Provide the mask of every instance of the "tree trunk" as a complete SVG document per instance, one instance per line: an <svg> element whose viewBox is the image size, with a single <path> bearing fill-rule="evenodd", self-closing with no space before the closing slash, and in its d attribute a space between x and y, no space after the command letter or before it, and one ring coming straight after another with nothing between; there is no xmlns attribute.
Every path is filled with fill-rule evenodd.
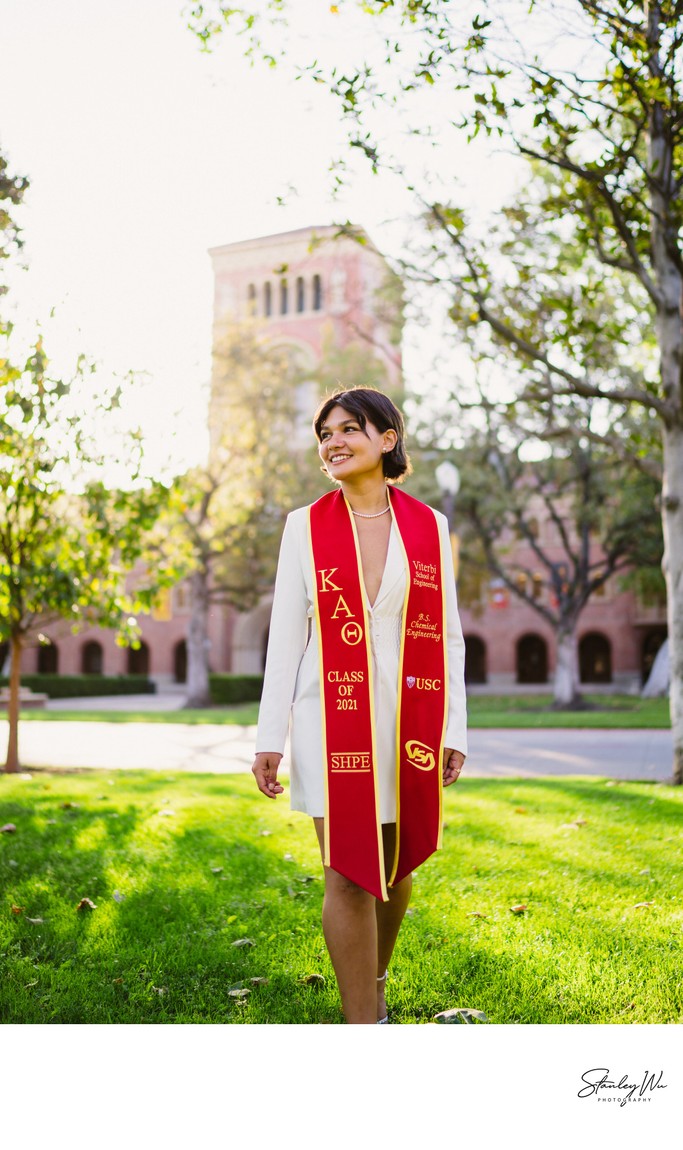
<svg viewBox="0 0 683 1150"><path fill-rule="evenodd" d="M557 657L553 688L554 692L554 706L568 708L574 706L580 698L579 690L577 644L576 625L567 623L557 631Z"/></svg>
<svg viewBox="0 0 683 1150"><path fill-rule="evenodd" d="M662 506L664 545L663 566L667 589L667 612L669 647L670 685L670 708L674 750L673 781L675 785L683 785L683 427L664 428L664 476Z"/></svg>
<svg viewBox="0 0 683 1150"><path fill-rule="evenodd" d="M187 641L188 663L187 681L188 693L185 706L196 708L211 706L209 682L209 654L208 621L209 602L208 589L208 572L204 569L199 569L193 573L190 579L190 618Z"/></svg>
<svg viewBox="0 0 683 1150"><path fill-rule="evenodd" d="M20 767L18 752L19 706L20 690L20 669L22 650L22 645L20 637L12 636L10 642L10 650L11 656L8 713L9 733L7 755L5 769L6 773L15 773L19 771Z"/></svg>
<svg viewBox="0 0 683 1150"><path fill-rule="evenodd" d="M683 283L678 256L678 176L673 149L673 122L663 103L653 98L649 111L648 134L648 167L653 176L650 187L651 251L659 297L657 304L656 326L663 396L669 405L671 413L664 423L663 442L664 474L662 496L662 516L664 540L663 568L666 582L670 662L670 704L674 751L672 780L677 785L683 784L683 403L682 384L683 362ZM659 82L663 73L662 56L666 51L662 44L662 3L652 0L645 7L647 21L648 69L653 79Z"/></svg>

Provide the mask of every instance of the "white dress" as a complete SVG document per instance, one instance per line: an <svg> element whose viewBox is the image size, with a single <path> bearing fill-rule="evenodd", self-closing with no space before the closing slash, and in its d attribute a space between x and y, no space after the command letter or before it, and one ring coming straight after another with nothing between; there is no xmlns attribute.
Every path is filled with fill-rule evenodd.
<svg viewBox="0 0 683 1150"><path fill-rule="evenodd" d="M303 507L289 514L282 539L275 587L262 698L259 713L256 752L284 752L291 717L291 758L290 791L291 809L323 818L325 806L318 640L314 606L314 578L308 538L308 508ZM396 821L396 711L402 616L406 578L402 546L393 521L385 567L377 598L372 608L362 587L369 618L376 722L376 741L381 823ZM443 514L436 512L442 543L446 584L446 624L448 651L449 691L445 746L467 753L466 702L464 683L464 643L458 612L448 526Z"/></svg>

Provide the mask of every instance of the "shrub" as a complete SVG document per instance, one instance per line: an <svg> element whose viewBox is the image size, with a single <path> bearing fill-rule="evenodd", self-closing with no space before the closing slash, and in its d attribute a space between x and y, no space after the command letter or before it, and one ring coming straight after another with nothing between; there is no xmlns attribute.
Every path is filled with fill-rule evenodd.
<svg viewBox="0 0 683 1150"><path fill-rule="evenodd" d="M156 683L143 675L128 675L114 676L92 675L26 674L21 677L22 686L27 687L36 692L46 694L51 698L68 698L136 694L151 694L156 692ZM0 677L0 686L7 686L9 680L5 677Z"/></svg>
<svg viewBox="0 0 683 1150"><path fill-rule="evenodd" d="M214 703L219 704L235 704L260 700L263 686L263 675L215 674L210 674L209 679L211 696Z"/></svg>

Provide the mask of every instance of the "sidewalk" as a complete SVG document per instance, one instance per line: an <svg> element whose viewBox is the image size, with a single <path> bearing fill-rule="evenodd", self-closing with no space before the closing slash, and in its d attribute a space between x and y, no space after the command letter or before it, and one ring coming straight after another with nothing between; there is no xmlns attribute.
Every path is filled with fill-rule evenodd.
<svg viewBox="0 0 683 1150"><path fill-rule="evenodd" d="M179 710L184 706L186 695L180 691L149 694L99 696L76 698L48 699L45 709L49 711L141 711L158 712Z"/></svg>
<svg viewBox="0 0 683 1150"><path fill-rule="evenodd" d="M20 757L23 767L178 770L212 773L239 773L251 770L256 727L247 726L86 722L55 723L26 722L20 726ZM469 731L470 751L464 772L469 777L525 777L573 775L595 775L627 780L670 781L672 768L672 736L669 730L473 730ZM0 721L0 753L4 756L7 744L7 721ZM286 774L289 762L286 756L281 769Z"/></svg>

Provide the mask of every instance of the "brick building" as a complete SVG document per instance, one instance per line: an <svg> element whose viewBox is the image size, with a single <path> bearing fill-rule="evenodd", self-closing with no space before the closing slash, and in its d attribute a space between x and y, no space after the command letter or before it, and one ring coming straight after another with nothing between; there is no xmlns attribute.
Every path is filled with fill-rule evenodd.
<svg viewBox="0 0 683 1150"><path fill-rule="evenodd" d="M354 235L340 235L337 227L323 225L216 247L210 251L214 277L214 332L217 337L225 320L238 321L254 317L263 323L272 341L291 350L304 371L316 372L327 349L360 346L379 362L388 387L398 389L401 379L399 282L369 238L358 229ZM23 672L114 674L147 673L160 684L184 681L186 670L186 637L189 614L188 588L182 583L167 594L161 608L151 615L139 618L143 644L138 651L118 647L113 633L98 627L72 635L67 624L55 624L45 628L46 643L36 643L24 652ZM254 611L239 616L230 609L213 607L209 622L212 671L259 672L263 666L271 603L267 596ZM318 399L319 382L300 385L297 402L302 434L311 437L310 420ZM208 423L213 428L218 408L213 380Z"/></svg>
<svg viewBox="0 0 683 1150"><path fill-rule="evenodd" d="M467 646L466 677L469 685L504 691L514 687L528 688L552 682L556 659L556 639L552 624L529 603L522 599L500 578L469 579L464 571L461 592L461 618ZM639 690L666 635L666 610L664 602L644 603L633 591L623 589L623 573L615 573L594 593L580 615L577 629L579 676L582 687L631 692ZM526 541L511 536L500 539L506 554L505 571L533 601L553 612L556 607L549 571ZM554 566L568 568L568 556L558 530L539 501L532 504L540 553ZM570 546L579 553L569 514L564 524ZM598 572L602 556L596 543L591 546L590 560Z"/></svg>
<svg viewBox="0 0 683 1150"><path fill-rule="evenodd" d="M380 253L364 235L362 243L330 226L304 229L216 247L210 251L214 275L214 330L217 335L224 320L257 317L275 341L290 348L302 367L314 373L327 349L361 344L381 362L388 387L395 391L401 383L400 327L396 281ZM44 629L48 643L36 644L24 653L24 672L117 674L149 673L159 684L184 682L186 670L186 636L189 613L188 588L182 583L167 594L161 608L140 620L143 644L137 651L120 648L109 630L89 629L72 636L64 623ZM467 647L467 678L470 686L496 690L539 686L552 680L555 660L554 636L549 625L529 606L494 581L484 581L478 603L461 608ZM621 589L615 577L582 613L579 629L579 653L582 684L632 691L640 686L666 633L666 615L662 604L645 604ZM215 607L209 617L212 671L260 672L263 667L272 599L266 595L254 611L239 615L228 609ZM320 383L304 384L297 399L303 434L310 435L310 421ZM541 598L550 594L543 572L531 573L534 596ZM209 417L210 426L219 408L212 393Z"/></svg>

